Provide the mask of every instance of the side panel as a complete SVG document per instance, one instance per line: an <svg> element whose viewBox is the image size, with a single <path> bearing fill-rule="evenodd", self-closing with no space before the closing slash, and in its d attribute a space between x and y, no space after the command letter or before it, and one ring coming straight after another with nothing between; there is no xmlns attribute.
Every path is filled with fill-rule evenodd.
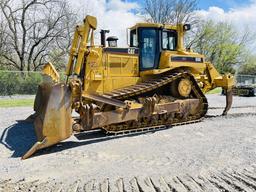
<svg viewBox="0 0 256 192"><path fill-rule="evenodd" d="M136 84L139 80L139 64L138 49L132 48L106 48L104 52L104 61L106 68L105 78L104 85L104 92L108 92L113 90L127 86Z"/></svg>
<svg viewBox="0 0 256 192"><path fill-rule="evenodd" d="M108 76L115 77L137 77L139 73L138 72L138 57L136 56L117 55L113 54L108 54L107 52L106 57L107 61Z"/></svg>
<svg viewBox="0 0 256 192"><path fill-rule="evenodd" d="M104 89L104 82L103 84L104 78L104 68L102 60L103 58L102 52L102 48L98 47L100 48L92 48L90 49L90 53L86 58L86 66L87 67L83 68L85 76L84 81L84 88L83 88L85 93L93 93L97 92L98 93L102 93Z"/></svg>
<svg viewBox="0 0 256 192"><path fill-rule="evenodd" d="M140 80L139 75L138 53L138 49L132 48L93 48L97 54L95 55L92 54L87 57L86 68L85 72L86 76L84 81L85 85L85 92L90 93L96 93L101 94L112 91L112 90L135 84Z"/></svg>
<svg viewBox="0 0 256 192"><path fill-rule="evenodd" d="M188 52L167 51L166 51L163 51L161 55L160 62L160 69L171 68L169 69L182 68L180 67L190 68L192 71L192 73L199 74L203 74L206 68L206 65L204 61L204 57L202 55L194 53Z"/></svg>

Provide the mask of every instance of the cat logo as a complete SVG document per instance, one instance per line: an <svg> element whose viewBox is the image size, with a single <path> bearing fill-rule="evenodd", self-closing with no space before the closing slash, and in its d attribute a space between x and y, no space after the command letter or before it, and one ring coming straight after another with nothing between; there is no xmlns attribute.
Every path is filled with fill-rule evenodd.
<svg viewBox="0 0 256 192"><path fill-rule="evenodd" d="M129 48L128 50L128 54L135 54L135 49L133 49Z"/></svg>

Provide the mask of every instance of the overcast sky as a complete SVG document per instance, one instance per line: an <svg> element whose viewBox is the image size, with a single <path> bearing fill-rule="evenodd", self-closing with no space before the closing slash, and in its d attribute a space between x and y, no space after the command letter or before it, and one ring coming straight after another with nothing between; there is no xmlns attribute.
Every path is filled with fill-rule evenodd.
<svg viewBox="0 0 256 192"><path fill-rule="evenodd" d="M130 27L143 19L140 15L139 17L137 10L141 8L143 0L77 0L69 0L71 4L78 12L82 19L83 15L90 14L96 16L98 20L98 29L111 29L111 35L115 35L119 37L119 45L124 46L126 43L126 28ZM203 0L199 0L198 10L197 13L202 17L208 19L212 19L216 21L227 21L232 23L236 26L238 30L249 26L251 29L256 31L256 0Z"/></svg>

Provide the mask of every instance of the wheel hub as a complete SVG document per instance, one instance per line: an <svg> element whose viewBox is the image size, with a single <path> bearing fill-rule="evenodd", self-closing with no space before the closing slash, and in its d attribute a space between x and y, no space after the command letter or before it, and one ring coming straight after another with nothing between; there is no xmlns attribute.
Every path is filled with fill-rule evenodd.
<svg viewBox="0 0 256 192"><path fill-rule="evenodd" d="M188 97L190 94L192 89L192 85L190 80L188 79L181 79L178 85L178 90L180 95L184 97Z"/></svg>

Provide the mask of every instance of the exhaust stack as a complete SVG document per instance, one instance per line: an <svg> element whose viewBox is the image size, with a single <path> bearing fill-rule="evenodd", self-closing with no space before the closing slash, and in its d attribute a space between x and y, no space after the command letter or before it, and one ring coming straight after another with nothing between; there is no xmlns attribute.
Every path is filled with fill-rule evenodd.
<svg viewBox="0 0 256 192"><path fill-rule="evenodd" d="M109 33L111 31L109 30L102 30L100 31L101 37L101 43L102 47L106 47L106 33Z"/></svg>

